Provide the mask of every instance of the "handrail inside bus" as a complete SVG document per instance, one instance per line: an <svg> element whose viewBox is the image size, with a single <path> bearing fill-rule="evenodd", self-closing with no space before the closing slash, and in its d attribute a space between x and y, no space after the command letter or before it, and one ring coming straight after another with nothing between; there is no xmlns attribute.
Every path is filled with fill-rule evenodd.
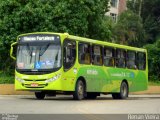
<svg viewBox="0 0 160 120"><path fill-rule="evenodd" d="M15 42L11 44L10 55L11 58L15 60L16 60L16 57L13 56L13 46L17 44L17 42Z"/></svg>

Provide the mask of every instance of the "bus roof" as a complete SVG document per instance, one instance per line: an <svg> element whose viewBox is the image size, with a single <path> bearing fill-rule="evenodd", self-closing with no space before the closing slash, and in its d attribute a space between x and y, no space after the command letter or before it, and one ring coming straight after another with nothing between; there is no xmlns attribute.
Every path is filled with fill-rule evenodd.
<svg viewBox="0 0 160 120"><path fill-rule="evenodd" d="M104 41L98 40L87 38L77 36L71 35L70 35L67 33L61 33L47 32L34 32L32 33L28 33L19 35L18 37L27 35L36 34L54 34L61 35L65 36L65 37L70 39L74 39L78 41L87 42L95 44L97 44L105 46L117 48L131 50L143 52L147 52L147 50L142 48L133 47L125 45L118 44Z"/></svg>
<svg viewBox="0 0 160 120"><path fill-rule="evenodd" d="M131 50L145 52L148 50L141 48L133 47L125 45L118 44L104 41L96 40L87 38L81 37L70 35L68 35L68 38L73 39L84 42L89 42L90 43L97 44L105 46L118 48L123 49Z"/></svg>

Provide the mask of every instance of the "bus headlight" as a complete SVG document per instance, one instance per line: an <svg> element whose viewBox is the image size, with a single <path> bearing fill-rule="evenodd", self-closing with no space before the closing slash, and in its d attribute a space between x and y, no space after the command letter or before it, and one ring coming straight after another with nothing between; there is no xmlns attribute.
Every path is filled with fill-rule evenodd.
<svg viewBox="0 0 160 120"><path fill-rule="evenodd" d="M57 74L57 75L51 78L46 80L45 82L47 83L52 82L58 79L61 75L62 74Z"/></svg>
<svg viewBox="0 0 160 120"><path fill-rule="evenodd" d="M15 75L15 79L19 81L20 83L24 83L25 81L22 79L16 76Z"/></svg>

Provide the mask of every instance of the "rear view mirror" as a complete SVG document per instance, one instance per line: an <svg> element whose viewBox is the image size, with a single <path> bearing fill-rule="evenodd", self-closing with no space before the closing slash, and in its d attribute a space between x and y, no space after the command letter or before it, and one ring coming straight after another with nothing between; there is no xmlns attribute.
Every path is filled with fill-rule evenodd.
<svg viewBox="0 0 160 120"><path fill-rule="evenodd" d="M15 42L11 44L10 55L11 58L15 60L16 60L16 58L14 54L16 49L13 48L16 47L17 43L17 42Z"/></svg>

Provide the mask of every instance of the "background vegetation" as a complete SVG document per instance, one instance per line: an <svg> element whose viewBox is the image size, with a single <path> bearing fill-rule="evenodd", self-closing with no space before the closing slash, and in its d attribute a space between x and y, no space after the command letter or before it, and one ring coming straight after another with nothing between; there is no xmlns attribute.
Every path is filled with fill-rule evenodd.
<svg viewBox="0 0 160 120"><path fill-rule="evenodd" d="M160 6L160 0L132 0L128 1L128 8L140 17L142 20L144 32L144 40L142 44L144 48L145 48L148 50L148 54L149 70L149 80L155 81L160 83Z"/></svg>
<svg viewBox="0 0 160 120"><path fill-rule="evenodd" d="M150 80L159 81L160 79L160 15L160 0L129 0L127 3L128 9L119 16L117 22L113 22L109 17L105 16L105 14L108 10L108 0L44 0L35 0L37 1L29 0L0 0L0 83L13 83L14 66L14 62L9 56L10 44L14 42L19 34L31 32L49 31L50 32L67 32L70 34L101 40L113 42L132 46L141 47L148 49L149 57L149 76Z"/></svg>

